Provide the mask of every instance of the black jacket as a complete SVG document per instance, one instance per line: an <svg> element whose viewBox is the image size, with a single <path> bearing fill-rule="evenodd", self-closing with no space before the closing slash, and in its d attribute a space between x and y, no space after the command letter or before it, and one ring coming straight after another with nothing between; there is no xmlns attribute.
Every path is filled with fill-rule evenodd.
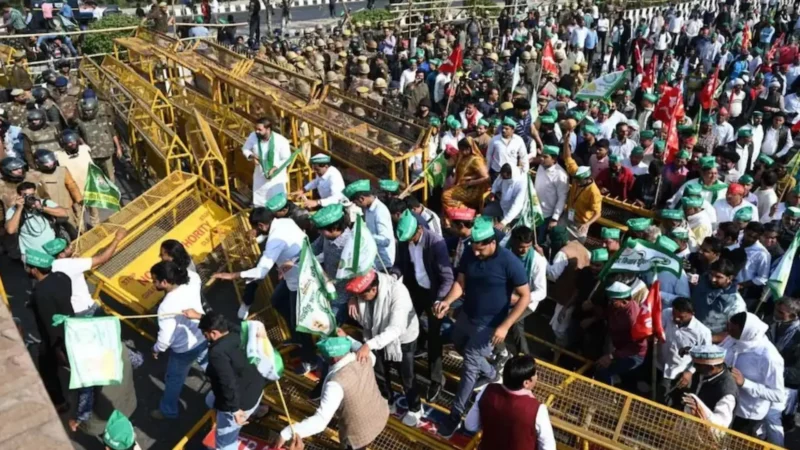
<svg viewBox="0 0 800 450"><path fill-rule="evenodd" d="M431 283L431 290L436 296L436 300L441 300L448 294L454 281L454 273L448 253L447 246L443 238L423 228L423 233L420 239L420 244L423 248L422 253L423 263ZM409 253L409 242L398 242L394 267L402 274L405 286L416 285L416 280L414 266Z"/></svg>
<svg viewBox="0 0 800 450"><path fill-rule="evenodd" d="M244 349L240 347L241 339L238 330L230 332L216 341L210 344L208 354L208 367L206 371L215 397L214 409L218 411L233 412L240 410L246 411L252 408L259 400L267 380L261 376L256 367L248 362Z"/></svg>
<svg viewBox="0 0 800 450"><path fill-rule="evenodd" d="M71 304L72 286L70 278L63 273L53 272L47 276L34 287L31 297L30 307L33 312L42 341L42 345L48 350L57 350L65 352L64 331L64 325L53 326L52 319L54 315L59 314L71 317L75 315Z"/></svg>

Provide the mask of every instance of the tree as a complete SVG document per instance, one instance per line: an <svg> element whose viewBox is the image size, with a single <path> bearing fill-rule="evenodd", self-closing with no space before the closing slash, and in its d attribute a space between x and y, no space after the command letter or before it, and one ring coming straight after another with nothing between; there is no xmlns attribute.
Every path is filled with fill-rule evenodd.
<svg viewBox="0 0 800 450"><path fill-rule="evenodd" d="M113 50L113 43L114 39L131 35L131 31L113 31L115 32L86 34L82 46L83 54L88 55L103 53L111 53ZM119 14L104 17L101 19L92 23L88 29L93 30L106 29L135 26L139 25L141 21L138 17Z"/></svg>

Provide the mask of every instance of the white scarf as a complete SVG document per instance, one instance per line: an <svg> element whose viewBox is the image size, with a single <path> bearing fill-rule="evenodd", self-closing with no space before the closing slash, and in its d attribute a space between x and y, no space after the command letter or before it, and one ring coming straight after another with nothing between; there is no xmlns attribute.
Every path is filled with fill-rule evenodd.
<svg viewBox="0 0 800 450"><path fill-rule="evenodd" d="M373 301L373 308L368 308L368 302L362 301L358 302L359 313L362 318L362 326L369 329L372 337L376 336L382 332L388 325L391 319L391 299L394 283L397 282L392 276L378 273L378 293ZM385 355L388 360L394 362L400 362L402 359L400 336L384 348Z"/></svg>

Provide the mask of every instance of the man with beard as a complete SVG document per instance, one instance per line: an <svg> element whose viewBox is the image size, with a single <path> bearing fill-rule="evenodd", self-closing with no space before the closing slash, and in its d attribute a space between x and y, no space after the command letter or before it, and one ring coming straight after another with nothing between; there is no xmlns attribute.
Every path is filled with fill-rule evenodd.
<svg viewBox="0 0 800 450"><path fill-rule="evenodd" d="M525 334L524 323L525 318L535 312L540 302L546 298L547 292L546 272L547 268L547 259L534 248L534 235L532 230L525 226L517 226L512 232L507 246L522 262L528 275L530 292L530 302L528 307L510 330L505 342L513 345L509 354L516 355L520 353L531 354Z"/></svg>
<svg viewBox="0 0 800 450"><path fill-rule="evenodd" d="M325 154L321 153L313 156L310 159L311 166L316 176L312 181L307 184L302 191L294 193L295 195L300 196L304 199L303 203L305 208L311 210L342 202L345 199L343 193L345 186L341 173L337 168L331 165L331 157ZM305 197L305 193L315 190L319 193L319 200L310 200Z"/></svg>
<svg viewBox="0 0 800 450"><path fill-rule="evenodd" d="M734 263L726 259L717 259L710 267L707 273L700 276L692 292L691 298L698 320L708 327L712 334L714 343L722 342L727 335L727 322L729 318L738 313L746 310L746 305L739 293L735 278L738 271ZM709 237L702 248L708 243Z"/></svg>
<svg viewBox="0 0 800 450"><path fill-rule="evenodd" d="M631 170L622 164L622 157L616 153L609 156L609 167L601 172L598 176L596 181L601 193L621 200L627 200L635 182L635 178Z"/></svg>
<svg viewBox="0 0 800 450"><path fill-rule="evenodd" d="M730 427L739 394L739 389L729 368L725 363L726 350L715 345L705 345L692 348L689 351L694 369L694 373L688 393L682 399L685 412L724 428Z"/></svg>
<svg viewBox="0 0 800 450"><path fill-rule="evenodd" d="M586 166L579 166L572 157L569 145L565 145L563 155L567 172L574 178L567 199L567 209L568 213L567 226L570 233L578 240L585 242L589 227L601 217L602 195L599 188L591 176L591 169ZM569 133L564 137L565 142L569 142Z"/></svg>
<svg viewBox="0 0 800 450"><path fill-rule="evenodd" d="M408 113L413 114L417 112L419 106L424 99L428 99L430 103L430 91L427 84L425 82L425 72L419 69L413 82L404 87L404 95L406 102L406 109Z"/></svg>
<svg viewBox="0 0 800 450"><path fill-rule="evenodd" d="M695 242L702 244L706 238L712 235L713 231L713 224L711 219L707 212L703 208L703 200L699 197L692 197L688 196L681 199L681 206L684 212L689 230Z"/></svg>
<svg viewBox="0 0 800 450"><path fill-rule="evenodd" d="M662 311L662 323L666 338L665 342L659 342L658 361L658 366L661 377L659 377L658 394L660 402L668 406L677 407L681 405L681 398L684 393L684 389L690 386L693 374L689 369L692 361L688 353L692 348L711 344L711 333L708 328L695 318L692 303L688 298L676 298L671 307Z"/></svg>
<svg viewBox="0 0 800 450"><path fill-rule="evenodd" d="M758 222L751 222L747 224L741 239L740 248L744 249L746 256L745 264L737 276L737 281L742 296L748 305L753 307L758 300L766 284L770 274L771 258L769 252L759 241L763 233L763 225Z"/></svg>

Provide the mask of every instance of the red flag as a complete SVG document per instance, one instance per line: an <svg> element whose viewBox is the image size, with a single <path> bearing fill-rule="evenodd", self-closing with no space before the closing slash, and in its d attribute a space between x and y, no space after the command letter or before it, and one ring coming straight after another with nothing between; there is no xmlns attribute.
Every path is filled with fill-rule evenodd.
<svg viewBox="0 0 800 450"><path fill-rule="evenodd" d="M654 120L662 121L664 123L668 123L673 116L677 115L677 120L681 121L685 114L684 110L681 90L677 87L667 87L663 89L661 97L655 108L653 115Z"/></svg>
<svg viewBox="0 0 800 450"><path fill-rule="evenodd" d="M714 73L707 83L701 91L699 95L699 99L703 108L706 109L710 109L713 105L714 95L719 85L719 64Z"/></svg>
<svg viewBox="0 0 800 450"><path fill-rule="evenodd" d="M666 148L665 159L665 163L671 163L674 159L678 152L680 147L680 143L677 131L677 122L676 117L674 113L668 123Z"/></svg>
<svg viewBox="0 0 800 450"><path fill-rule="evenodd" d="M545 72L549 72L558 75L559 71L558 65L555 62L554 56L554 52L551 40L548 39L546 43L543 51L542 62L542 70Z"/></svg>
<svg viewBox="0 0 800 450"><path fill-rule="evenodd" d="M641 83L641 88L645 90L648 89L653 88L655 84L657 68L657 63L658 57L654 55L650 62L647 69L644 73L644 76Z"/></svg>
<svg viewBox="0 0 800 450"><path fill-rule="evenodd" d="M749 49L750 44L751 40L751 33L749 27L749 26L746 22L742 33L742 42L741 46L743 50L745 50Z"/></svg>
<svg viewBox="0 0 800 450"><path fill-rule="evenodd" d="M641 75L644 71L643 60L639 43L637 38L634 44L634 59L636 63L636 73Z"/></svg>
<svg viewBox="0 0 800 450"><path fill-rule="evenodd" d="M772 60L778 50L783 44L784 37L784 33L782 33L776 40L775 42L767 54L767 60Z"/></svg>
<svg viewBox="0 0 800 450"><path fill-rule="evenodd" d="M463 51L460 45L457 45L448 57L440 66L438 70L441 73L445 73L454 74L461 67L463 60Z"/></svg>
<svg viewBox="0 0 800 450"><path fill-rule="evenodd" d="M655 334L656 338L663 342L665 341L665 335L662 322L661 313L661 308L660 281L656 281L649 289L647 297L640 304L640 310L635 322L631 330L631 338L636 341L647 338Z"/></svg>

